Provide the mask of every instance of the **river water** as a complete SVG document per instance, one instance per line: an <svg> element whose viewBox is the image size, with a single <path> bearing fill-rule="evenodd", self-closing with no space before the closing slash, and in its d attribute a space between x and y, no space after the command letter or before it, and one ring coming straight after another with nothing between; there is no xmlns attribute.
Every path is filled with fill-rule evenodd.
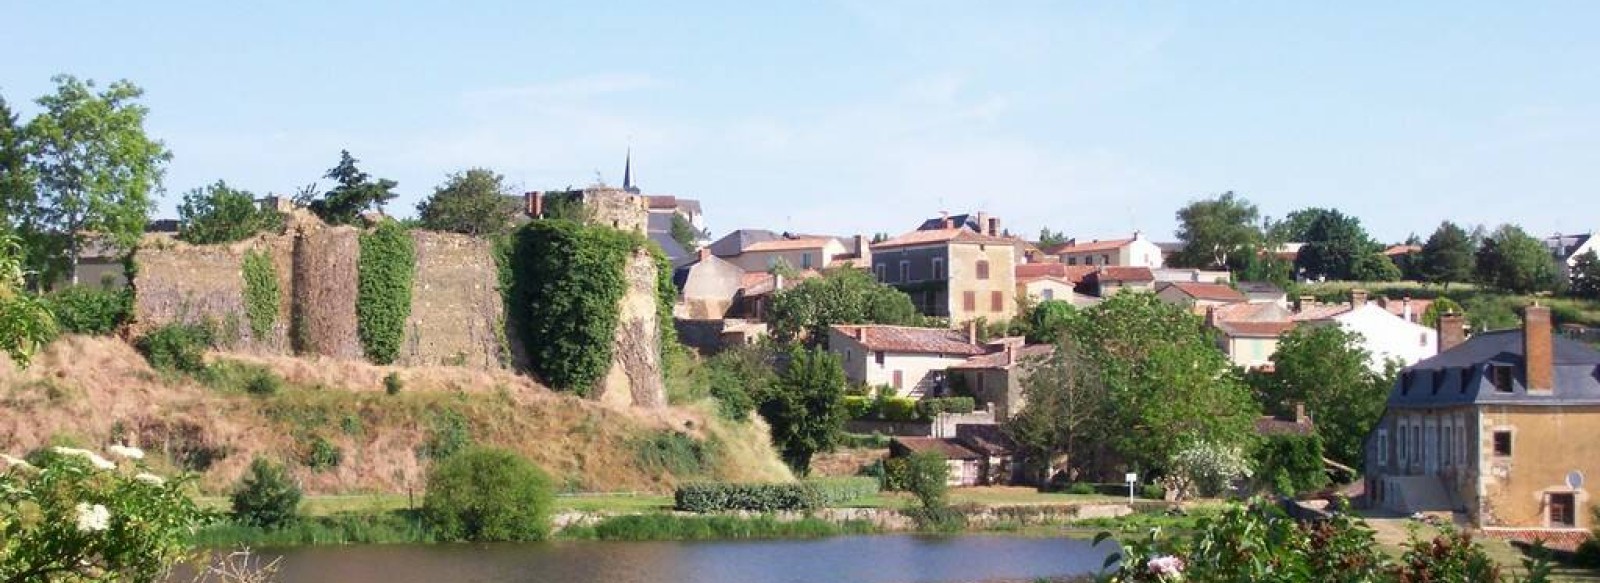
<svg viewBox="0 0 1600 583"><path fill-rule="evenodd" d="M1090 540L989 535L932 536L884 535L798 540L686 542L566 542L523 544L388 545L304 547L260 551L262 558L282 556L279 583L395 583L450 582L473 583L934 583L1007 580L1029 581L1035 578L1090 574L1097 571L1114 548L1109 542L1093 548Z"/></svg>

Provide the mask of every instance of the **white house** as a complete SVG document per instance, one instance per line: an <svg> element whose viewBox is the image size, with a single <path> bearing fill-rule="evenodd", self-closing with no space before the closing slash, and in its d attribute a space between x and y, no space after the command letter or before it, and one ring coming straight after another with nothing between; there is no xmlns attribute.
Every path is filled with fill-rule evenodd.
<svg viewBox="0 0 1600 583"><path fill-rule="evenodd" d="M1375 303L1367 301L1365 292L1357 290L1352 292L1352 303L1303 306L1294 317L1296 322L1306 325L1338 325L1348 331L1360 334L1363 348L1370 353L1369 366L1376 372L1383 371L1389 359L1397 360L1406 367L1438 354L1437 330L1410 321Z"/></svg>
<svg viewBox="0 0 1600 583"><path fill-rule="evenodd" d="M1085 265L1160 268L1164 265L1163 253L1160 246L1146 238L1141 232L1135 232L1131 238L1122 239L1079 242L1075 239L1046 250L1046 253L1059 257L1059 262L1070 266Z"/></svg>
<svg viewBox="0 0 1600 583"><path fill-rule="evenodd" d="M831 237L804 237L806 238L780 239L757 242L747 246L737 255L724 258L747 272L766 272L782 264L797 270L820 269L828 267L834 260L851 255L839 239Z"/></svg>
<svg viewBox="0 0 1600 583"><path fill-rule="evenodd" d="M1570 278L1572 268L1576 266L1578 257L1589 251L1600 253L1600 240L1591 234L1563 235L1558 234L1543 241L1557 262L1563 276Z"/></svg>
<svg viewBox="0 0 1600 583"><path fill-rule="evenodd" d="M925 328L881 325L835 325L830 328L828 348L842 359L846 376L850 381L871 386L886 386L894 388L895 396L917 398L939 394L946 385L946 370L952 366L964 362L970 357L988 352L971 337L976 331L970 325L967 331L958 331L942 328Z"/></svg>

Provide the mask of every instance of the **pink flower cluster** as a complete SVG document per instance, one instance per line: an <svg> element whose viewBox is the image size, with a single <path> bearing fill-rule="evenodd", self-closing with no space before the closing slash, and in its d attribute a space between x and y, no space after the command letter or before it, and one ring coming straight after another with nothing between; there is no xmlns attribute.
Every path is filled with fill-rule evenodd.
<svg viewBox="0 0 1600 583"><path fill-rule="evenodd" d="M1182 572L1185 566L1184 561L1179 557L1167 555L1158 557L1151 559L1147 562L1147 568L1149 572L1164 580L1179 580L1182 576Z"/></svg>

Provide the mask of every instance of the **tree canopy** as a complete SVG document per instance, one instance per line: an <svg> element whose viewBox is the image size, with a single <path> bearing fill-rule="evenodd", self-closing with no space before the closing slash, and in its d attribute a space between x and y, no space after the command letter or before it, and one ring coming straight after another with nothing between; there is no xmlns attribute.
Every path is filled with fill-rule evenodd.
<svg viewBox="0 0 1600 583"><path fill-rule="evenodd" d="M1446 285L1455 282L1468 282L1472 280L1475 260L1473 244L1467 231L1450 221L1443 221L1423 245L1420 261L1420 270L1423 281Z"/></svg>
<svg viewBox="0 0 1600 583"><path fill-rule="evenodd" d="M503 176L485 168L473 168L449 175L443 184L437 186L431 196L417 205L418 216L421 228L437 231L453 232L476 236L488 236L508 231L520 206L513 190L506 184Z"/></svg>
<svg viewBox="0 0 1600 583"><path fill-rule="evenodd" d="M1364 257L1378 250L1376 245L1370 238L1362 226L1359 219L1336 210L1314 208L1291 213L1284 228L1292 235L1300 235L1299 240L1305 243L1298 254L1296 264L1306 277L1339 280L1349 280L1354 278L1358 265L1364 261Z"/></svg>
<svg viewBox="0 0 1600 583"><path fill-rule="evenodd" d="M758 411L768 422L773 440L785 462L799 475L808 474L811 459L816 452L831 449L838 441L846 416L843 404L846 379L839 357L819 348L805 349L796 347L791 350L787 364L772 388L759 397Z"/></svg>
<svg viewBox="0 0 1600 583"><path fill-rule="evenodd" d="M1543 242L1527 234L1519 227L1510 224L1500 226L1484 239L1477 253L1477 274L1479 283L1506 292L1522 294L1550 290L1556 287L1558 274L1555 260Z"/></svg>
<svg viewBox="0 0 1600 583"><path fill-rule="evenodd" d="M1592 249L1576 257L1571 268L1571 276L1570 293L1575 296L1590 299L1600 299L1600 257Z"/></svg>
<svg viewBox="0 0 1600 583"><path fill-rule="evenodd" d="M1388 282L1400 280L1403 276L1401 268L1388 256L1380 252L1371 252L1357 257L1351 268L1351 279L1372 282Z"/></svg>
<svg viewBox="0 0 1600 583"><path fill-rule="evenodd" d="M1040 481L1049 479L1057 458L1067 456L1069 478L1076 479L1072 472L1089 467L1100 452L1098 447L1110 426L1110 397L1094 363L1085 357L1071 338L1062 340L1047 358L1022 363L1027 372L1022 385L1022 394L1027 406L1005 423L1004 430L1022 450Z"/></svg>
<svg viewBox="0 0 1600 583"><path fill-rule="evenodd" d="M1061 245L1067 242L1068 238L1064 232L1051 230L1049 227L1042 227L1036 245L1042 249L1047 249Z"/></svg>
<svg viewBox="0 0 1600 583"><path fill-rule="evenodd" d="M1069 334L1074 319L1078 316L1078 309L1069 302L1062 300L1044 300L1036 305L1029 307L1026 312L1026 331L1027 341L1031 343L1054 344Z"/></svg>
<svg viewBox="0 0 1600 583"><path fill-rule="evenodd" d="M222 180L207 186L192 190L185 194L178 209L180 220L178 238L192 244L207 244L239 241L261 232L281 230L284 220L283 215L272 209L263 209L258 206L252 193L230 187Z"/></svg>
<svg viewBox="0 0 1600 583"><path fill-rule="evenodd" d="M1360 335L1335 326L1306 326L1295 329L1282 338L1273 357L1274 371L1264 392L1267 407L1282 413L1292 410L1295 403L1303 403L1314 422L1328 455L1341 463L1361 467L1364 440L1381 415L1398 366L1383 374L1375 373L1369 366L1370 355L1360 344Z"/></svg>
<svg viewBox="0 0 1600 583"><path fill-rule="evenodd" d="M820 345L826 342L829 327L836 324L888 324L905 325L917 322L919 317L909 297L903 292L878 282L868 273L860 269L845 268L826 270L821 277L807 279L792 288L775 292L768 316L773 336L781 341L790 341L805 335L810 344Z"/></svg>
<svg viewBox="0 0 1600 583"><path fill-rule="evenodd" d="M297 202L306 205L308 209L329 224L350 224L355 222L363 212L375 209L381 211L384 204L398 195L392 191L398 183L387 179L375 179L357 167L359 161L346 150L342 150L339 163L323 176L336 182L335 187L319 196L314 190L306 190L297 196Z"/></svg>
<svg viewBox="0 0 1600 583"><path fill-rule="evenodd" d="M1230 191L1212 198L1192 202L1175 213L1179 224L1177 237L1185 246L1173 259L1175 265L1200 268L1223 269L1237 268L1243 265L1247 257L1257 249L1263 236L1256 225L1260 214L1254 204Z"/></svg>
<svg viewBox="0 0 1600 583"><path fill-rule="evenodd" d="M44 111L27 125L33 171L37 178L38 196L22 207L19 219L31 229L61 237L65 253L50 266L47 277L63 273L76 285L76 268L86 245L92 240L124 253L134 247L142 233L155 196L161 192L164 169L171 156L163 143L147 136L144 125L149 109L137 102L144 90L127 81L117 81L98 92L94 82L67 75L55 76L56 91L37 100Z"/></svg>
<svg viewBox="0 0 1600 583"><path fill-rule="evenodd" d="M678 213L674 212L671 216L670 234L674 241L687 250L691 251L697 248L700 239L707 235L704 231L695 228L689 219Z"/></svg>

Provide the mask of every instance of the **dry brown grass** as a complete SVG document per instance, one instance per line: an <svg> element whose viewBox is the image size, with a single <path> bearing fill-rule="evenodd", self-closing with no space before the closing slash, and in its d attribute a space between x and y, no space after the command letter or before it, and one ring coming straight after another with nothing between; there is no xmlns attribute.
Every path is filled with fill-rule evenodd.
<svg viewBox="0 0 1600 583"><path fill-rule="evenodd" d="M198 475L201 491L225 493L257 455L286 462L309 494L366 493L421 491L429 460L418 453L442 415L454 414L465 420L474 442L516 450L548 470L565 488L589 491L665 491L684 479L792 480L777 457L762 425L723 423L705 407L680 407L650 410L614 408L551 391L526 378L506 372L452 367L398 368L341 360L222 354L211 356L263 365L285 378L288 386L275 396L261 397L212 390L189 378L155 372L127 343L115 339L68 336L48 347L24 373L0 361L0 451L23 452L57 441L99 448L121 437L151 451L154 464L175 469L186 452L213 452L221 456ZM664 430L685 433L697 439L713 438L723 445L715 466L699 476L658 475L639 469L636 442ZM339 466L316 472L300 463L314 436L332 442L343 452ZM384 394L383 378L397 372L405 385L398 395Z"/></svg>

